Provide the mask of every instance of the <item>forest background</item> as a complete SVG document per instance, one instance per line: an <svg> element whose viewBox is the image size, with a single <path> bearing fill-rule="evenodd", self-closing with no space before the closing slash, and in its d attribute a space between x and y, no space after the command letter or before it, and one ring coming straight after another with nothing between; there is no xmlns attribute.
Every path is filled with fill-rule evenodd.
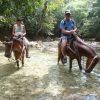
<svg viewBox="0 0 100 100"><path fill-rule="evenodd" d="M53 38L61 36L60 35L59 30L59 26L60 22L64 17L64 13L66 10L70 10L72 14L73 19L76 21L78 30L78 35L82 37L83 38L96 38L100 36L100 0L0 0L0 39L3 40L4 36L9 35L7 36L11 35L12 29L12 27L16 20L16 18L20 18L22 19L27 31L27 36L28 38L33 40L38 39L42 37L53 37Z"/></svg>

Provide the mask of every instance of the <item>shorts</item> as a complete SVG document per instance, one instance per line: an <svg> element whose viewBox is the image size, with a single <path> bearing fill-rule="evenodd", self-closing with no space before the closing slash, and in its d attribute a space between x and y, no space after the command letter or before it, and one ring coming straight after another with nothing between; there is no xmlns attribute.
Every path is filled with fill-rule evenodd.
<svg viewBox="0 0 100 100"><path fill-rule="evenodd" d="M62 35L61 40L67 41L66 42L72 39L72 36L63 36Z"/></svg>

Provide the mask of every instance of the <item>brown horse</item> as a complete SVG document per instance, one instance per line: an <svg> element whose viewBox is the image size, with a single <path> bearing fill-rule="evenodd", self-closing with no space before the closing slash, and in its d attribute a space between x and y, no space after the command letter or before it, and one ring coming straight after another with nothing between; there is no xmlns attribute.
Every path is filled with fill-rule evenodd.
<svg viewBox="0 0 100 100"><path fill-rule="evenodd" d="M70 67L69 71L71 71L72 67L72 61L75 59L77 59L80 71L81 69L82 71L81 58L83 56L87 57L85 72L87 73L90 73L98 62L99 62L100 58L100 57L96 55L96 53L91 47L76 40L72 40L70 43L70 46L67 47L66 45L66 55L70 57L69 58ZM61 49L61 42L59 42L58 47L58 65L60 60L62 61L62 64L63 62L62 58L63 60L63 57Z"/></svg>
<svg viewBox="0 0 100 100"><path fill-rule="evenodd" d="M23 42L23 38L21 37L13 37L13 38L10 42L10 39L6 38L6 41L4 42L5 46L5 56L9 58L11 58L11 52L13 52L15 57L15 60L17 64L18 69L19 67L19 60L21 60L22 64L23 67L24 65L24 59L25 47Z"/></svg>

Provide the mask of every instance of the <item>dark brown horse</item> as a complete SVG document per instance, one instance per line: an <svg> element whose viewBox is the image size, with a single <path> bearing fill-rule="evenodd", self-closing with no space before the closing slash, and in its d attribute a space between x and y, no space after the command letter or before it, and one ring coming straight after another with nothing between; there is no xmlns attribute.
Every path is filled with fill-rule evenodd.
<svg viewBox="0 0 100 100"><path fill-rule="evenodd" d="M66 45L66 55L69 56L69 62L70 60L69 64L70 62L70 67L69 71L71 71L72 67L72 61L75 59L77 59L80 71L81 69L82 71L81 58L83 56L87 57L85 72L87 73L90 73L98 62L99 62L100 58L100 57L96 55L96 53L91 47L76 40L72 40L70 43L70 46L67 47ZM62 58L63 60L63 57L61 49L61 41L58 46L58 65L60 60L62 61L63 64Z"/></svg>
<svg viewBox="0 0 100 100"><path fill-rule="evenodd" d="M11 58L11 54L13 51L15 58L15 60L17 64L18 69L19 67L19 60L21 60L22 64L23 67L24 65L24 59L25 47L23 42L23 38L19 37L13 37L11 41L9 40L11 39L6 38L6 41L4 42L5 46L5 56L9 58Z"/></svg>

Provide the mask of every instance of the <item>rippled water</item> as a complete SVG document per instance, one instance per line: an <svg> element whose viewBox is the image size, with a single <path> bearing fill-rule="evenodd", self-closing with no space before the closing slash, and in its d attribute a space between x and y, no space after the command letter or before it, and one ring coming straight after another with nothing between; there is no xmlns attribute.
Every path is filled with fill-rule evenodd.
<svg viewBox="0 0 100 100"><path fill-rule="evenodd" d="M16 67L14 62L13 61L9 62L3 55L5 54L2 52L0 54L0 100L100 100L100 64L97 64L97 65L91 74L87 76L80 72L77 64L76 61L74 61L73 66L73 70L71 73L68 71L69 67L69 65L67 64L63 66L61 63L58 67L57 62L57 53L53 52L41 52L40 50L32 49L30 55L31 53L31 58L29 59L25 59L25 66L20 68L19 71Z"/></svg>

